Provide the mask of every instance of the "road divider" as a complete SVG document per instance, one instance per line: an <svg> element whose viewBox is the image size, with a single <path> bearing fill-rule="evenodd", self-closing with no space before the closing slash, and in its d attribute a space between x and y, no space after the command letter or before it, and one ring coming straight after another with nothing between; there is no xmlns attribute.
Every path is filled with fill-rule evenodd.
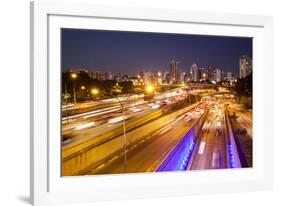
<svg viewBox="0 0 281 206"><path fill-rule="evenodd" d="M227 110L225 113L225 119L227 127L228 138L227 149L227 159L228 167L231 168L241 168L241 164L238 151L236 145L232 128L228 115Z"/></svg>
<svg viewBox="0 0 281 206"><path fill-rule="evenodd" d="M110 159L115 155L121 154L124 149L124 138L121 131L120 135L116 136L116 130L114 130L105 136L102 135L96 138L94 138L75 146L62 151L62 176L82 175L87 173ZM202 103L197 103L184 108L161 117L157 119L147 123L147 122L143 125L130 130L126 133L127 145L128 148L138 142L140 142L160 129L164 126L172 119L176 119L177 117L201 104ZM162 110L157 110L156 113Z"/></svg>
<svg viewBox="0 0 281 206"><path fill-rule="evenodd" d="M166 156L156 169L157 172L178 171L182 171L187 170L191 162L193 154L199 134L201 133L202 125L203 125L205 120L208 113L207 109L202 116L197 120L191 128L182 138L171 151Z"/></svg>

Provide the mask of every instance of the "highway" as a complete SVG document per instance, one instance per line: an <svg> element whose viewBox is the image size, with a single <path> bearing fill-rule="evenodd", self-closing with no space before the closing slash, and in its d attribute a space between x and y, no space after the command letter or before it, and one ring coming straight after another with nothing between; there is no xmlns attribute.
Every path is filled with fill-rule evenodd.
<svg viewBox="0 0 281 206"><path fill-rule="evenodd" d="M131 135L128 141L133 143L126 145L126 165L124 153L122 149L123 140L119 138L123 136L123 123L122 108L118 102L112 102L100 108L85 112L77 113L69 117L71 121L62 124L62 150L64 157L67 157L66 162L70 162L69 156L79 154L81 149L86 148L81 154L93 145L100 144L109 145L107 141L112 142L112 140L118 137L118 150L115 149L116 144L111 146L115 151L114 153L107 152L108 156L102 157L99 161L87 166L90 168L82 172L83 175L112 174L146 172L154 172L168 157L182 139L198 121L203 114L208 111L204 118L205 120L202 124L202 130L196 138L195 146L187 170L222 169L228 167L228 160L227 149L228 137L226 125L225 113L227 105L233 110L237 110L238 106L228 100L222 98L210 97L205 98L196 104L177 108L168 114L163 113L163 105L176 105L183 100L188 103L187 97L190 95L185 92L173 92L160 95L150 101L139 100L127 102L125 109L126 128L126 132ZM157 122L157 129L152 129L150 133L145 133L146 137L136 132L140 131L148 131L141 128L146 128L151 123L156 124L153 122ZM139 140L132 142L131 138ZM252 125L247 125L250 130ZM244 114L246 118L250 114ZM86 153L90 154L91 149ZM161 122L157 120L161 118Z"/></svg>
<svg viewBox="0 0 281 206"><path fill-rule="evenodd" d="M127 158L127 165L126 170L124 164L124 155L122 154L114 157L107 162L103 164L95 170L89 172L88 175L97 174L115 174L124 173L147 172L155 171L155 170L168 154L194 124L199 118L203 113L194 112L197 108L206 109L202 104L196 108L190 111L183 114L177 118L167 124L159 130L157 131L145 141L137 144L128 149Z"/></svg>
<svg viewBox="0 0 281 206"><path fill-rule="evenodd" d="M233 115L235 113L236 118L237 116L237 123L241 125L241 127L245 128L247 130L247 134L252 138L252 123L253 125L252 119L252 115L253 117L252 111L249 111L241 107L242 106L233 101L229 101L228 112L229 110L230 115Z"/></svg>
<svg viewBox="0 0 281 206"><path fill-rule="evenodd" d="M108 99L106 105L99 109L93 109L89 111L62 118L62 140L63 150L73 147L88 140L96 137L101 135L105 135L111 133L115 130L115 134L119 134L123 131L122 124L123 122L122 109L120 105L117 101L118 100ZM171 99L174 98L183 98L187 96L187 94L182 94L174 91L169 93L165 93L161 95L157 95L153 101L149 102L142 100L137 99L137 101L124 104L125 109L126 127L127 132L129 129L145 123L157 118L162 115L160 107L164 104L169 104L179 100ZM125 98L120 98L121 102L125 102ZM78 107L88 107L86 106L81 106L81 103ZM96 105L95 101L90 103ZM104 101L97 101L101 104ZM65 107L65 109L69 107Z"/></svg>
<svg viewBox="0 0 281 206"><path fill-rule="evenodd" d="M194 158L191 164L190 170L214 169L218 169L227 168L227 155L226 151L227 145L227 141L226 143L227 137L226 126L225 121L224 108L223 104L215 104L210 110L207 118L203 126L201 140L197 151L195 151Z"/></svg>

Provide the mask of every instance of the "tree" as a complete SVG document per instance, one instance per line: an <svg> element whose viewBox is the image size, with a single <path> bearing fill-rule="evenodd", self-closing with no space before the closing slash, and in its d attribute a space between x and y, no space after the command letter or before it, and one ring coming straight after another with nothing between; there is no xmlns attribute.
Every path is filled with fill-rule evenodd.
<svg viewBox="0 0 281 206"><path fill-rule="evenodd" d="M251 97L252 95L252 73L244 78L238 80L235 86L235 90L238 95L238 96L242 97L241 96Z"/></svg>
<svg viewBox="0 0 281 206"><path fill-rule="evenodd" d="M111 93L117 95L121 93L122 93L123 86L122 88L119 84L115 84L117 85L113 86Z"/></svg>
<svg viewBox="0 0 281 206"><path fill-rule="evenodd" d="M119 82L119 85L123 88L122 91L124 93L130 93L134 92L134 86L132 81L127 81L123 82Z"/></svg>
<svg viewBox="0 0 281 206"><path fill-rule="evenodd" d="M71 98L71 95L70 94L66 92L67 93L63 93L63 98L67 104L68 100L69 99Z"/></svg>

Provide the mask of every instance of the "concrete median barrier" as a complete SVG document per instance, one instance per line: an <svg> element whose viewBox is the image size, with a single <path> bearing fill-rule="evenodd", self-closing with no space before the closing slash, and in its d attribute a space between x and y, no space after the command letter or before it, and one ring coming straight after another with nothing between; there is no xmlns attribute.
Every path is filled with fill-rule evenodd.
<svg viewBox="0 0 281 206"><path fill-rule="evenodd" d="M202 127L208 113L208 109L193 125L189 130L182 138L169 154L168 154L158 166L156 170L157 172L178 171L182 171L187 170L190 164L195 146L201 132Z"/></svg>
<svg viewBox="0 0 281 206"><path fill-rule="evenodd" d="M64 176L81 175L85 174L89 171L100 165L107 160L113 156L122 153L124 150L124 138L122 134L118 136L113 138L104 137L102 136L83 143L76 146L62 151L62 175ZM202 103L196 103L155 120L144 125L134 129L126 133L127 147L141 141L162 127L171 120L201 104ZM111 136L114 136L114 131L110 132Z"/></svg>
<svg viewBox="0 0 281 206"><path fill-rule="evenodd" d="M241 164L240 160L239 155L235 141L234 136L232 129L232 127L229 118L227 110L225 113L225 119L227 127L228 138L227 149L227 163L229 168L241 168Z"/></svg>

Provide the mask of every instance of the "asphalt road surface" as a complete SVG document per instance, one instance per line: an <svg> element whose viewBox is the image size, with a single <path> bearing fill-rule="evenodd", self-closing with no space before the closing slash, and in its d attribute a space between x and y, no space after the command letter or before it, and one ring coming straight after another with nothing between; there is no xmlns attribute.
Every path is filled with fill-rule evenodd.
<svg viewBox="0 0 281 206"><path fill-rule="evenodd" d="M149 172L154 171L157 167L164 159L168 154L187 132L192 126L199 118L203 114L193 114L192 120L185 118L183 113L183 115L168 124L152 135L149 140L135 145L133 149L129 149L127 153L127 166L125 170L124 158L124 154L114 158L113 157L114 161L108 161L111 163L106 163L101 166L97 169L88 173L91 174L111 174L128 173L145 172Z"/></svg>
<svg viewBox="0 0 281 206"><path fill-rule="evenodd" d="M226 147L227 149L227 144L226 140L227 136L224 111L224 108L221 104L220 106L216 105L215 107L211 109L203 126L203 134L198 149L195 154L194 158L191 164L191 170L214 169L218 169L227 168L227 154Z"/></svg>

